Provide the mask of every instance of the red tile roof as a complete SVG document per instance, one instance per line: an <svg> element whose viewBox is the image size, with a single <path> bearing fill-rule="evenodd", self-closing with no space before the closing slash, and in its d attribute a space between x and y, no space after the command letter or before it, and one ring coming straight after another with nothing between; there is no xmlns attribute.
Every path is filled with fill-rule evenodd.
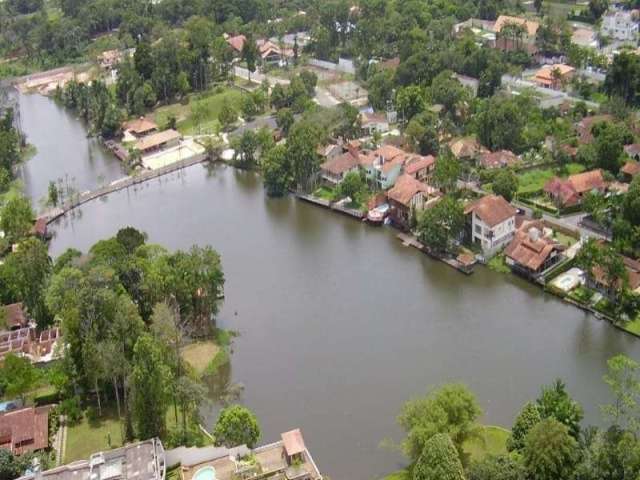
<svg viewBox="0 0 640 480"><path fill-rule="evenodd" d="M137 134L142 134L147 133L158 128L156 123L144 117L139 118L124 123L123 128L125 130L127 130Z"/></svg>
<svg viewBox="0 0 640 480"><path fill-rule="evenodd" d="M306 451L306 447L300 429L296 429L291 431L280 434L283 442L285 451L288 456L292 456Z"/></svg>
<svg viewBox="0 0 640 480"><path fill-rule="evenodd" d="M319 167L323 170L335 175L340 175L358 166L359 164L359 158L354 156L350 152L346 152L333 158L325 162Z"/></svg>
<svg viewBox="0 0 640 480"><path fill-rule="evenodd" d="M246 38L244 35L238 35L231 37L227 38L227 42L232 48L238 52L241 52L243 48Z"/></svg>
<svg viewBox="0 0 640 480"><path fill-rule="evenodd" d="M426 156L422 156L416 155L408 159L405 165L405 172L410 175L413 175L422 170L431 168L435 163L435 158L431 155Z"/></svg>
<svg viewBox="0 0 640 480"><path fill-rule="evenodd" d="M517 209L514 207L501 196L495 195L487 195L466 206L465 210L465 214L475 213L482 221L490 227L493 227L516 215Z"/></svg>
<svg viewBox="0 0 640 480"><path fill-rule="evenodd" d="M625 165L621 168L621 172L628 175L632 177L634 177L640 173L640 162L634 161L629 161L625 163Z"/></svg>
<svg viewBox="0 0 640 480"><path fill-rule="evenodd" d="M402 174L396 181L394 187L390 189L387 193L388 198L405 206L409 206L412 198L417 194L421 192L427 196L436 195L438 191L433 188L407 174Z"/></svg>
<svg viewBox="0 0 640 480"><path fill-rule="evenodd" d="M514 238L505 249L505 255L521 266L533 271L537 271L551 255L555 249L559 251L560 247L555 241L541 236L543 226L538 222L524 222L516 233Z"/></svg>
<svg viewBox="0 0 640 480"><path fill-rule="evenodd" d="M511 166L517 163L520 159L513 152L506 150L502 150L495 152L489 152L481 155L479 161L481 166L489 169L494 168L498 168L507 166Z"/></svg>
<svg viewBox="0 0 640 480"><path fill-rule="evenodd" d="M555 177L548 181L544 187L544 192L549 194L559 200L562 205L569 206L575 205L579 202L582 195L593 190L602 191L607 187L601 170L598 169L569 176L566 180Z"/></svg>
<svg viewBox="0 0 640 480"><path fill-rule="evenodd" d="M48 448L48 424L49 406L43 407L30 407L12 411L0 415L0 447L9 450L16 455Z"/></svg>

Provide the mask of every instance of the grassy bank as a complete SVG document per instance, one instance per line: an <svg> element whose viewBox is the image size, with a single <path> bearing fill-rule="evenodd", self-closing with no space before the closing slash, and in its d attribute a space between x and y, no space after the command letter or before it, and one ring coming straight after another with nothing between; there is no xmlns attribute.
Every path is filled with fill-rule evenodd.
<svg viewBox="0 0 640 480"><path fill-rule="evenodd" d="M213 340L209 340L207 341L195 342L183 348L181 354L186 363L190 365L198 375L202 375L213 360L221 350L220 346Z"/></svg>
<svg viewBox="0 0 640 480"><path fill-rule="evenodd" d="M188 101L164 106L155 110L152 116L155 122L163 128L168 124L169 118L174 117L177 121L177 130L186 135L193 135L201 133L216 133L220 128L218 117L225 101L239 112L244 93L239 90L228 87L217 87L201 94L196 94L188 96Z"/></svg>

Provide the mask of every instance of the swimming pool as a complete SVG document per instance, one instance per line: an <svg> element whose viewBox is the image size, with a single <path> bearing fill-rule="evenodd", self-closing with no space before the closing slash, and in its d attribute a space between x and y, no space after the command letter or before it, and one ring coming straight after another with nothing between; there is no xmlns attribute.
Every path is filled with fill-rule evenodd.
<svg viewBox="0 0 640 480"><path fill-rule="evenodd" d="M207 466L198 470L195 474L193 478L193 480L214 480L216 479L215 468L211 466Z"/></svg>

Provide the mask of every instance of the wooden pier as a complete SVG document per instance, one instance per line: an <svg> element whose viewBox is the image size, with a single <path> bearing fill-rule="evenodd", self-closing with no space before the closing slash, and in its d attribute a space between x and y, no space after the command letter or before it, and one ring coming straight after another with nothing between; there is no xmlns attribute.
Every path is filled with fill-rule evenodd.
<svg viewBox="0 0 640 480"><path fill-rule="evenodd" d="M68 212L86 203L96 199L130 187L203 162L209 159L208 154L199 154L153 170L146 170L134 175L121 178L112 182L108 185L94 190L86 191L65 202L58 207L49 210L41 214L38 218L46 218L48 224L54 221Z"/></svg>

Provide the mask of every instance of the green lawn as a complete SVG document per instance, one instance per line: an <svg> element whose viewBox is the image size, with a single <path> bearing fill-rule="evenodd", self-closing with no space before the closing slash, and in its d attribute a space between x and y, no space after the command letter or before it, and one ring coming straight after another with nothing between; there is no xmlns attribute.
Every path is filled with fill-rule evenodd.
<svg viewBox="0 0 640 480"><path fill-rule="evenodd" d="M108 409L101 418L95 421L91 422L85 416L79 424L68 428L64 463L69 463L77 460L88 459L91 454L100 451L122 446L122 423L118 420L115 409ZM109 434L111 443L109 446Z"/></svg>
<svg viewBox="0 0 640 480"><path fill-rule="evenodd" d="M518 194L537 192L542 190L544 186L555 174L552 169L535 169L523 173L518 176L519 185L518 190Z"/></svg>
<svg viewBox="0 0 640 480"><path fill-rule="evenodd" d="M569 247L577 242L577 239L575 238L557 231L555 231L554 236L555 240L562 245Z"/></svg>
<svg viewBox="0 0 640 480"><path fill-rule="evenodd" d="M322 186L318 188L313 192L313 195L319 198L329 201L334 201L336 196L335 191L331 188L326 186Z"/></svg>
<svg viewBox="0 0 640 480"><path fill-rule="evenodd" d="M177 103L158 108L153 114L154 121L163 128L172 114L177 120L177 128L182 134L191 135L201 133L216 133L220 127L218 116L225 99L239 112L242 98L244 94L239 90L231 88L225 88L221 90L213 89L203 94L191 95L187 104Z"/></svg>
<svg viewBox="0 0 640 480"><path fill-rule="evenodd" d="M640 335L640 316L638 316L633 320L623 325L623 329L631 333L638 335Z"/></svg>
<svg viewBox="0 0 640 480"><path fill-rule="evenodd" d="M578 302L582 304L588 304L593 296L594 292L581 285L573 290L569 293L569 297Z"/></svg>
<svg viewBox="0 0 640 480"><path fill-rule="evenodd" d="M584 172L587 168L585 166L579 163L567 163L566 167L568 174L568 175L572 175Z"/></svg>
<svg viewBox="0 0 640 480"><path fill-rule="evenodd" d="M518 193L529 193L541 191L546 183L552 178L557 175L564 177L585 171L584 165L577 163L570 163L566 165L566 174L561 175L552 168L530 170L520 174L518 177L519 184Z"/></svg>
<svg viewBox="0 0 640 480"><path fill-rule="evenodd" d="M498 426L482 426L481 434L480 438L469 441L464 444L465 453L469 454L471 459L480 459L484 456L490 454L494 455L506 453L506 442L510 434L510 431Z"/></svg>

